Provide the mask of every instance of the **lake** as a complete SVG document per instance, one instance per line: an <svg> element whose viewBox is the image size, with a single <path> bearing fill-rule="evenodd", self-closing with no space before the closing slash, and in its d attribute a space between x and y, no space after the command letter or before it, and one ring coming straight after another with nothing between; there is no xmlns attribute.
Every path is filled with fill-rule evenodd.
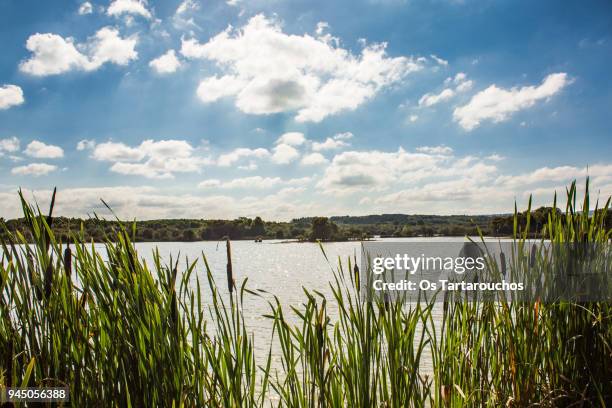
<svg viewBox="0 0 612 408"><path fill-rule="evenodd" d="M315 243L285 242L278 240L268 240L261 243L250 241L232 241L232 260L235 279L238 288L247 277L250 290L262 290L278 296L285 309L287 320L299 323L292 311L288 310L288 306L299 306L306 299L302 287L321 292L327 296L330 301L333 297L328 283L333 279L333 270L338 268L340 258L345 268L349 257L356 257L360 261L360 241L322 243L327 259L324 255L320 245ZM180 242L136 243L138 255L152 266L153 252L157 247L164 262L169 262L171 256L174 261L179 255L183 266L179 265L179 272L185 269L186 260L192 261L199 258L195 273L190 281L195 285L195 274L199 275L203 293L208 293L205 266L201 260L203 254L206 258L221 292L227 293L226 263L227 259L225 242ZM277 343L271 341L271 332L272 322L261 315L271 312L266 300L248 295L244 305L245 324L252 330L259 361L267 355L270 345ZM424 238L386 238L379 241L392 242L465 242L465 237L446 237ZM335 302L328 302L328 311L333 323L336 319L337 311ZM435 321L440 321L442 314L442 304L435 304L433 312ZM431 360L425 356L423 370L431 372Z"/></svg>

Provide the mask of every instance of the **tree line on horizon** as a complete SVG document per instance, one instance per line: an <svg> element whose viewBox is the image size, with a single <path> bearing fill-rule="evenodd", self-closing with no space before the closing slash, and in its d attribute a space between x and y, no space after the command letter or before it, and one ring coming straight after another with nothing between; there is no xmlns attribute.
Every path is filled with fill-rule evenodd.
<svg viewBox="0 0 612 408"><path fill-rule="evenodd" d="M307 217L295 219L287 222L265 221L259 216L253 218L241 217L233 220L203 219L171 219L135 221L134 240L140 242L175 242L214 241L228 238L234 240L277 239L308 241L340 241L369 239L375 237L421 237L478 235L478 229L486 236L512 236L514 225L513 215L453 215L447 216L429 215L383 214L381 215L317 217ZM95 218L86 219L59 217L54 220L53 231L55 235L66 241L69 236L82 234L88 241L103 242L106 237L115 235L119 227L119 222ZM537 235L553 210L552 207L541 207L531 212L530 234ZM0 217L0 224L6 228L0 228L0 236L6 235L7 231L28 231L25 219L15 219L6 221ZM527 212L518 213L518 223L522 226L526 225ZM606 225L612 228L612 211L608 210Z"/></svg>

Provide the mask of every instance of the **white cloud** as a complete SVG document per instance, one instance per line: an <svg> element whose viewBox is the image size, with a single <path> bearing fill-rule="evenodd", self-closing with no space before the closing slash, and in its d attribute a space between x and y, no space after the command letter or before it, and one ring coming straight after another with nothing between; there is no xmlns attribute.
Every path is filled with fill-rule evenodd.
<svg viewBox="0 0 612 408"><path fill-rule="evenodd" d="M432 54L429 56L438 64L444 66L448 66L448 61L438 57L436 55Z"/></svg>
<svg viewBox="0 0 612 408"><path fill-rule="evenodd" d="M318 153L314 152L316 153L311 153L304 156L300 162L303 165L311 166L318 165L327 164L329 161L320 153Z"/></svg>
<svg viewBox="0 0 612 408"><path fill-rule="evenodd" d="M450 155L453 153L453 149L447 146L442 145L440 146L424 146L418 147L417 146L416 151L420 153L434 154L441 155Z"/></svg>
<svg viewBox="0 0 612 408"><path fill-rule="evenodd" d="M484 158L488 159L486 160L497 161L501 161L505 159L504 157L498 154L492 154Z"/></svg>
<svg viewBox="0 0 612 408"><path fill-rule="evenodd" d="M321 21L322 22L318 22L316 26L315 32L317 36L321 36L324 35L325 31L329 29L329 25L327 22Z"/></svg>
<svg viewBox="0 0 612 408"><path fill-rule="evenodd" d="M465 82L467 78L467 76L464 72L460 72L456 74L453 80L453 81L455 84L459 84Z"/></svg>
<svg viewBox="0 0 612 408"><path fill-rule="evenodd" d="M328 137L324 142L312 142L312 150L316 152L318 151L339 149L341 148L351 146L346 140L353 138L353 133L348 132L336 134L332 137Z"/></svg>
<svg viewBox="0 0 612 408"><path fill-rule="evenodd" d="M221 185L221 181L217 179L210 179L200 182L198 185L199 188L215 188L220 186Z"/></svg>
<svg viewBox="0 0 612 408"><path fill-rule="evenodd" d="M519 175L504 175L497 178L496 183L508 187L518 187L540 183L548 181L556 182L569 180L578 176L586 175L586 169L581 169L571 166L560 166L552 168L546 167L540 168L530 172ZM612 175L612 167L608 167L608 173Z"/></svg>
<svg viewBox="0 0 612 408"><path fill-rule="evenodd" d="M0 139L0 153L3 152L13 153L18 151L20 146L20 142L18 138L13 136L13 137L8 138L4 139Z"/></svg>
<svg viewBox="0 0 612 408"><path fill-rule="evenodd" d="M451 88L446 88L437 94L427 93L422 96L419 100L419 106L428 107L432 106L441 102L449 100L456 94Z"/></svg>
<svg viewBox="0 0 612 408"><path fill-rule="evenodd" d="M420 98L418 103L420 107L429 107L442 102L445 102L451 99L458 93L468 91L473 85L473 81L467 79L467 75L462 72L458 72L454 78L449 77L443 82L447 87L438 93L426 93ZM448 86L453 82L456 85L454 89Z"/></svg>
<svg viewBox="0 0 612 408"><path fill-rule="evenodd" d="M229 180L210 179L202 181L198 186L201 188L211 188L234 189L270 189L282 185L298 186L307 184L311 181L311 177L307 177L284 180L279 177L272 177L252 176L250 177L237 178Z"/></svg>
<svg viewBox="0 0 612 408"><path fill-rule="evenodd" d="M467 91L471 89L473 85L473 81L471 80L466 80L461 82L457 85L456 90L458 92L463 92Z"/></svg>
<svg viewBox="0 0 612 408"><path fill-rule="evenodd" d="M277 164L287 164L293 161L299 157L299 152L295 148L290 145L286 144L279 144L273 148L272 161Z"/></svg>
<svg viewBox="0 0 612 408"><path fill-rule="evenodd" d="M58 166L41 163L32 163L30 164L16 167L11 170L11 174L16 175L28 175L36 177L46 175L56 170Z"/></svg>
<svg viewBox="0 0 612 408"><path fill-rule="evenodd" d="M147 19L151 19L153 14L147 9L147 0L113 0L109 6L107 10L107 15L117 17L123 15L139 15Z"/></svg>
<svg viewBox="0 0 612 408"><path fill-rule="evenodd" d="M92 4L88 1L86 1L81 4L78 10L78 14L81 15L85 15L93 13L93 8Z"/></svg>
<svg viewBox="0 0 612 408"><path fill-rule="evenodd" d="M0 87L0 110L4 110L16 106L23 104L25 102L24 95L22 89L18 86L10 84L6 84Z"/></svg>
<svg viewBox="0 0 612 408"><path fill-rule="evenodd" d="M252 161L245 165L241 165L237 167L240 170L252 171L257 170L258 166L255 162Z"/></svg>
<svg viewBox="0 0 612 408"><path fill-rule="evenodd" d="M254 176L252 177L237 178L227 181L222 182L221 185L222 188L231 189L268 189L276 186L282 183L281 178L277 177L268 177Z"/></svg>
<svg viewBox="0 0 612 408"><path fill-rule="evenodd" d="M166 74L173 73L181 67L181 63L176 55L175 50L171 49L164 54L153 60L149 62L149 66L153 69L159 74Z"/></svg>
<svg viewBox="0 0 612 408"><path fill-rule="evenodd" d="M43 34L37 33L30 36L26 43L26 48L33 54L30 58L21 62L19 67L22 72L32 75L39 76L56 75L73 70L90 71L96 70L106 63L113 63L119 65L126 65L131 61L137 59L138 55L135 49L138 39L136 35L125 38L120 37L118 29L110 27L104 27L99 30L83 44L75 44L73 37L64 38L56 34L48 33Z"/></svg>
<svg viewBox="0 0 612 408"><path fill-rule="evenodd" d="M300 122L318 122L330 115L347 110L353 110L375 95L382 89L401 80L406 74L422 69L422 64L410 57L391 58L386 55L385 44L365 45L360 54L356 55L325 40L308 34L300 35L290 35L283 33L279 24L261 15L256 15L241 29L236 30L231 27L210 39L206 44L200 44L194 39L183 39L181 52L185 57L206 59L216 62L223 75L206 77L199 85L197 93L203 102L212 102L223 97L235 97L235 104L241 111L252 114L267 114L297 110L296 120Z"/></svg>
<svg viewBox="0 0 612 408"><path fill-rule="evenodd" d="M53 145L49 145L44 143L37 140L34 140L28 144L24 152L28 156L35 158L62 158L64 154L63 149L57 146Z"/></svg>
<svg viewBox="0 0 612 408"><path fill-rule="evenodd" d="M92 150L95 148L96 144L95 140L93 140L83 139L77 143L77 147L76 147L78 151L88 150Z"/></svg>
<svg viewBox="0 0 612 408"><path fill-rule="evenodd" d="M144 158L144 152L137 148L133 148L128 146L123 143L111 142L107 142L96 145L92 155L94 159L102 161L138 161Z"/></svg>
<svg viewBox="0 0 612 408"><path fill-rule="evenodd" d="M483 180L490 180L496 171L496 167L476 157L468 156L458 158L453 156L451 149L443 145L434 147L423 147L418 152L409 152L400 147L397 152L369 151L349 151L341 153L335 156L317 185L327 193L343 195L359 192L383 191L390 188L401 189L403 184L413 185L424 180L465 177Z"/></svg>
<svg viewBox="0 0 612 408"><path fill-rule="evenodd" d="M218 166L226 167L230 166L239 161L245 158L257 158L259 159L270 156L270 153L267 149L261 148L252 149L248 148L237 148L230 152L220 155L217 161Z"/></svg>
<svg viewBox="0 0 612 408"><path fill-rule="evenodd" d="M303 133L297 132L287 132L279 137L276 142L278 144L282 143L293 146L299 146L305 143L306 139Z"/></svg>
<svg viewBox="0 0 612 408"><path fill-rule="evenodd" d="M110 62L119 65L126 65L132 60L137 59L137 53L134 49L137 43L137 37L133 36L126 38L121 38L117 29L109 27L104 27L96 32L94 38L90 40L89 46L91 50L91 63L95 70L105 63Z"/></svg>
<svg viewBox="0 0 612 408"><path fill-rule="evenodd" d="M135 175L149 178L172 179L175 173L199 172L202 166L211 163L209 159L193 155L194 149L189 143L183 140L162 140L158 141L146 140L136 147L131 147L121 143L107 142L96 145L91 156L97 160L115 162L109 169L117 173L129 175Z"/></svg>
<svg viewBox="0 0 612 408"><path fill-rule="evenodd" d="M466 130L470 131L476 128L484 121L490 120L494 123L505 121L515 112L529 108L542 99L547 99L553 96L559 92L571 82L565 73L555 73L547 76L539 86L525 86L520 88L514 87L509 90L492 85L472 97L469 103L454 110L453 118Z"/></svg>
<svg viewBox="0 0 612 408"><path fill-rule="evenodd" d="M175 14L184 14L190 11L195 11L199 9L199 5L196 1L192 0L185 0L180 3L180 4L176 10Z"/></svg>
<svg viewBox="0 0 612 408"><path fill-rule="evenodd" d="M417 121L418 119L418 115L414 114L410 115L408 119L409 121L409 122L413 123Z"/></svg>

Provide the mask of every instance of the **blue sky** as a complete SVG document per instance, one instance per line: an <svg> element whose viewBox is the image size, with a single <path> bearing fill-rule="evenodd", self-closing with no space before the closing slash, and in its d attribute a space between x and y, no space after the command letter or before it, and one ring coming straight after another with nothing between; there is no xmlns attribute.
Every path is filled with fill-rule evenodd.
<svg viewBox="0 0 612 408"><path fill-rule="evenodd" d="M15 191L20 187L44 204L52 185L60 188L59 212L80 217L101 210L100 198L107 200L121 217L153 218L262 216L270 220L302 216L395 212L453 214L509 212L515 199L521 205L532 192L538 204L545 204L571 180L589 175L602 198L612 194L612 174L610 130L612 43L612 5L605 1L582 2L530 1L370 0L366 1L208 0L166 1L122 0L41 2L0 0L0 215L11 218L19 214Z"/></svg>

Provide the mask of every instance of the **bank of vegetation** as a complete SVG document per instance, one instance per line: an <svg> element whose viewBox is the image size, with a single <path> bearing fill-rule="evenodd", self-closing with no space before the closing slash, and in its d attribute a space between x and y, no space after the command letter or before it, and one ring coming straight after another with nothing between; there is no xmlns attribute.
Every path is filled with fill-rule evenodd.
<svg viewBox="0 0 612 408"><path fill-rule="evenodd" d="M132 238L137 242L184 242L229 239L234 240L276 239L310 241L340 241L368 239L374 237L422 237L445 236L475 236L481 233L487 236L512 236L514 215L455 215L449 216L425 215L383 214L382 215L354 216L313 217L294 219L288 222L263 221L261 217L249 218L243 217L232 220L184 219L173 219L138 221L134 222L135 232ZM88 241L103 242L110 237L114 237L121 229L121 222L97 218L81 219L61 217L55 217L52 229L56 237L68 237L77 233ZM537 236L546 222L553 207L541 207L531 212L530 234ZM31 241L32 235L26 218L5 221L8 231L20 231ZM524 229L526 222L526 213L518 213L518 222ZM609 211L605 219L606 227L612 227L612 211Z"/></svg>
<svg viewBox="0 0 612 408"><path fill-rule="evenodd" d="M120 226L106 240L107 261L77 233L64 240L52 232L56 221L50 213L42 215L23 201L24 221L35 245L27 245L23 232L6 230L1 239L0 286L0 386L69 386L71 406L138 407L144 406L285 407L550 407L591 406L604 407L612 405L612 307L608 301L533 301L471 303L448 297L442 304L441 322L434 317L434 302L406 305L381 301L361 302L359 281L364 275L352 259L329 260L334 270L330 285L333 294L330 298L304 287L303 304L287 309L275 295L249 290L248 281L234 282L229 240L227 244L227 280L216 283L204 257L185 266L184 262L162 263L157 253L153 264L142 263L132 242L133 228ZM605 223L610 200L600 210L590 214L588 188L580 210L574 185L570 186L563 212L551 212L539 231L540 237L558 243L609 243L612 233ZM263 297L269 301L269 313L263 316L273 330L274 339L254 339L243 317L243 304L251 297ZM514 213L512 234L519 246L525 246L533 222L528 208L523 225L518 211ZM547 270L545 257L512 265ZM271 348L261 356L255 342L270 346L277 341L280 351L273 356ZM426 355L431 355L432 371L422 369ZM206 274L195 272L198 261L206 266Z"/></svg>

